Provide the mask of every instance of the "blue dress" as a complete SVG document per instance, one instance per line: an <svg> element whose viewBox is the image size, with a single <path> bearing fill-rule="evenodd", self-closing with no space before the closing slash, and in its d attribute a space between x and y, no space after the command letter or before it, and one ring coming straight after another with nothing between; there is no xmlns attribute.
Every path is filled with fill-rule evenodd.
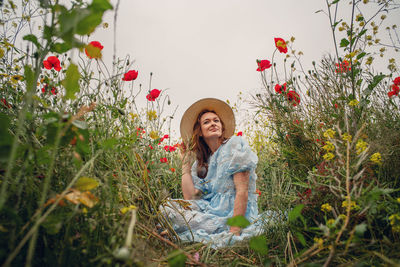
<svg viewBox="0 0 400 267"><path fill-rule="evenodd" d="M215 248L227 246L251 236L263 233L263 222L270 214L266 213L261 216L258 213L256 186L256 181L257 177L255 170L258 161L258 157L251 149L247 142L241 136L233 136L225 143L221 145L215 153L210 156L207 176L202 179L197 176L197 160L192 166L191 172L194 186L202 192L200 199L191 200L171 199L163 207L163 214L167 216L173 228L182 241L187 241L209 243ZM233 180L234 173L249 171L248 202L245 216L252 224L248 227L243 229L240 236L233 235L229 231L230 227L226 223L227 219L233 217L233 212L235 196L235 188Z"/></svg>

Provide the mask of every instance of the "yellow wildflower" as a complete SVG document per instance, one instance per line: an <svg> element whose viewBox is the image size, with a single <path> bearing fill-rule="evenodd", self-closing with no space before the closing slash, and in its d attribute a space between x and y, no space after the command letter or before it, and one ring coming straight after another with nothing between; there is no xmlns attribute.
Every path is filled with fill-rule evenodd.
<svg viewBox="0 0 400 267"><path fill-rule="evenodd" d="M400 216L397 212L397 214L391 214L393 215L389 216L390 224L392 227L392 231L395 232L400 232Z"/></svg>
<svg viewBox="0 0 400 267"><path fill-rule="evenodd" d="M366 63L367 65L371 65L373 60L373 57L368 57Z"/></svg>
<svg viewBox="0 0 400 267"><path fill-rule="evenodd" d="M137 209L136 206L132 205L128 206L130 207L124 207L120 209L121 213L124 214L131 210L136 209Z"/></svg>
<svg viewBox="0 0 400 267"><path fill-rule="evenodd" d="M351 100L348 104L350 105L348 106L357 106L359 103L360 102L356 99Z"/></svg>
<svg viewBox="0 0 400 267"><path fill-rule="evenodd" d="M318 246L319 248L323 248L323 246L324 240L321 238L319 238L315 237L314 240L315 243L319 245Z"/></svg>
<svg viewBox="0 0 400 267"><path fill-rule="evenodd" d="M151 131L149 135L151 139L155 140L156 139L160 138L158 134L159 133L155 131Z"/></svg>
<svg viewBox="0 0 400 267"><path fill-rule="evenodd" d="M88 212L88 211L85 206L82 210L82 213L87 214Z"/></svg>
<svg viewBox="0 0 400 267"><path fill-rule="evenodd" d="M327 221L327 225L329 226L333 226L335 222L335 219L330 219Z"/></svg>
<svg viewBox="0 0 400 267"><path fill-rule="evenodd" d="M135 120L138 116L138 114L130 112L129 114L131 118L132 121L136 121Z"/></svg>
<svg viewBox="0 0 400 267"><path fill-rule="evenodd" d="M335 150L335 146L330 142L328 141L327 140L326 145L325 144L322 148L328 152L334 151Z"/></svg>
<svg viewBox="0 0 400 267"><path fill-rule="evenodd" d="M361 139L360 138L357 142L356 147L356 151L357 149L356 153L359 154L360 154L367 148L368 144L369 143L367 143Z"/></svg>
<svg viewBox="0 0 400 267"><path fill-rule="evenodd" d="M157 118L157 114L155 110L151 110L147 111L147 119L150 121L155 120Z"/></svg>
<svg viewBox="0 0 400 267"><path fill-rule="evenodd" d="M350 211L351 210L355 209L356 210L360 209L360 208L356 203L355 201L350 201ZM347 200L346 200L342 202L342 206L343 208L347 208L349 204L349 201Z"/></svg>
<svg viewBox="0 0 400 267"><path fill-rule="evenodd" d="M381 162L382 158L380 153L378 152L376 153L374 153L370 158L371 161L377 164L381 164Z"/></svg>
<svg viewBox="0 0 400 267"><path fill-rule="evenodd" d="M400 196L398 199L397 197L397 202L400 203Z"/></svg>
<svg viewBox="0 0 400 267"><path fill-rule="evenodd" d="M350 142L352 141L352 136L350 134L346 133L345 132L342 136L342 140Z"/></svg>
<svg viewBox="0 0 400 267"><path fill-rule="evenodd" d="M23 78L23 76L19 75L13 75L11 78L12 83L16 84L17 82L22 80Z"/></svg>
<svg viewBox="0 0 400 267"><path fill-rule="evenodd" d="M338 217L339 219L344 220L345 220L347 216L344 214L340 214Z"/></svg>
<svg viewBox="0 0 400 267"><path fill-rule="evenodd" d="M330 204L328 203L323 204L321 206L321 210L324 212L328 212L332 211L332 208Z"/></svg>
<svg viewBox="0 0 400 267"><path fill-rule="evenodd" d="M335 157L334 154L333 154L329 152L330 153L326 153L323 157L326 161L328 161L334 158Z"/></svg>
<svg viewBox="0 0 400 267"><path fill-rule="evenodd" d="M329 139L333 138L336 133L333 129L327 129L323 134L323 136Z"/></svg>

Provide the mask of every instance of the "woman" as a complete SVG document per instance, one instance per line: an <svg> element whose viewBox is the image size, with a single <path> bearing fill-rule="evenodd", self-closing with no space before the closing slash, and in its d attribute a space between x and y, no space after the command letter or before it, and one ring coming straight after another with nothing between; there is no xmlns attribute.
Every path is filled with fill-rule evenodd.
<svg viewBox="0 0 400 267"><path fill-rule="evenodd" d="M233 136L235 127L235 119L232 109L223 101L212 98L207 98L198 101L188 108L182 117L180 129L182 138L189 149L195 155L196 161L191 165L187 152L183 160L182 173L182 188L184 200L171 200L164 206L166 215L172 223L172 227L181 239L185 241L208 242L212 241L214 247L225 246L249 236L261 233L262 227L257 208L256 179L255 169L258 159L256 155L250 148L246 141L239 136ZM226 224L227 219L240 215L244 216L251 222L256 222L243 230L235 225L230 227Z"/></svg>

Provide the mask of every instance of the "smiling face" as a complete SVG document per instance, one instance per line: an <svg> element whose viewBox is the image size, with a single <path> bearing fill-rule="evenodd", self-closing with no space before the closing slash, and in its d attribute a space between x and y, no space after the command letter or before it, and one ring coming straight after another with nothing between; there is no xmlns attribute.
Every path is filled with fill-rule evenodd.
<svg viewBox="0 0 400 267"><path fill-rule="evenodd" d="M205 139L219 138L222 136L223 132L223 128L222 123L218 115L212 112L205 112L200 118L200 122L201 136Z"/></svg>

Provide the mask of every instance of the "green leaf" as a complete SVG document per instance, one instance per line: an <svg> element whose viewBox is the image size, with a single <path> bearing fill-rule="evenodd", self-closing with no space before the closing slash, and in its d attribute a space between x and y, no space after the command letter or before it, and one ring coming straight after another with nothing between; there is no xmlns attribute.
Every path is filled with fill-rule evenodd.
<svg viewBox="0 0 400 267"><path fill-rule="evenodd" d="M32 34L27 34L29 35L25 35L23 38L23 40L29 41L36 45L36 46L39 50L41 47L40 43L39 43L37 38L36 36Z"/></svg>
<svg viewBox="0 0 400 267"><path fill-rule="evenodd" d="M363 236L366 230L367 230L367 226L366 223L362 223L360 224L355 227L355 231L356 235L361 236Z"/></svg>
<svg viewBox="0 0 400 267"><path fill-rule="evenodd" d="M66 72L66 76L65 80L61 81L66 90L66 98L69 99L75 99L75 93L79 92L79 84L80 74L78 68L75 64L71 64L68 68Z"/></svg>
<svg viewBox="0 0 400 267"><path fill-rule="evenodd" d="M356 58L358 59L356 60L358 60L365 56L366 54L367 53L363 52L359 54L358 54Z"/></svg>
<svg viewBox="0 0 400 267"><path fill-rule="evenodd" d="M367 31L367 29L365 29L361 31L358 35L358 37L360 37L366 33Z"/></svg>
<svg viewBox="0 0 400 267"><path fill-rule="evenodd" d="M262 235L260 236L256 236L251 238L249 244L251 249L263 255L267 255L268 253L268 249L266 236Z"/></svg>
<svg viewBox="0 0 400 267"><path fill-rule="evenodd" d="M289 212L288 217L290 222L293 222L294 221L301 216L302 216L301 213L302 209L304 208L304 204L300 204L298 205Z"/></svg>
<svg viewBox="0 0 400 267"><path fill-rule="evenodd" d="M294 233L297 238L299 239L300 243L304 246L306 246L306 241L302 233L298 232L296 232Z"/></svg>
<svg viewBox="0 0 400 267"><path fill-rule="evenodd" d="M227 219L227 225L232 226L236 226L241 228L245 228L250 225L250 223L245 217L241 215L238 215Z"/></svg>
<svg viewBox="0 0 400 267"><path fill-rule="evenodd" d="M99 184L98 181L92 178L88 177L80 177L76 182L74 186L74 188L75 188L81 191L86 191L91 190L97 187L98 187Z"/></svg>
<svg viewBox="0 0 400 267"><path fill-rule="evenodd" d="M118 142L118 140L114 138L110 138L112 139L103 140L105 141L101 142L101 147L105 149L110 149L114 148L114 147Z"/></svg>
<svg viewBox="0 0 400 267"><path fill-rule="evenodd" d="M84 121L79 120L75 120L71 122L73 123L72 124L78 128L81 129L88 129L88 124Z"/></svg>
<svg viewBox="0 0 400 267"><path fill-rule="evenodd" d="M343 38L340 43L340 47L347 47L349 43L349 41L345 38Z"/></svg>
<svg viewBox="0 0 400 267"><path fill-rule="evenodd" d="M187 259L186 255L184 255L182 251L178 250L176 250L172 252L168 255L168 262L169 266L174 267L185 267L186 259Z"/></svg>
<svg viewBox="0 0 400 267"><path fill-rule="evenodd" d="M100 11L103 12L107 10L112 10L113 8L113 7L108 0L93 0L89 8L96 11Z"/></svg>
<svg viewBox="0 0 400 267"><path fill-rule="evenodd" d="M332 5L337 3L341 0L335 0L330 4Z"/></svg>
<svg viewBox="0 0 400 267"><path fill-rule="evenodd" d="M92 33L96 28L102 21L102 19L103 13L99 12L95 12L95 13L88 14L88 15L81 19L76 28L76 33L80 35L86 35Z"/></svg>
<svg viewBox="0 0 400 267"><path fill-rule="evenodd" d="M2 113L0 113L0 126L1 124L0 131L0 158L2 161L6 161L9 157L10 151L11 151L11 147L13 140L13 138L9 130L11 120L10 119L6 114Z"/></svg>
<svg viewBox="0 0 400 267"><path fill-rule="evenodd" d="M55 52L61 54L66 52L70 50L72 47L71 43L68 43L64 42L62 43L55 43L51 45L50 51Z"/></svg>
<svg viewBox="0 0 400 267"><path fill-rule="evenodd" d="M26 65L24 67L24 73L26 85L27 91L32 91L36 90L36 83L34 78L34 74L30 66Z"/></svg>

